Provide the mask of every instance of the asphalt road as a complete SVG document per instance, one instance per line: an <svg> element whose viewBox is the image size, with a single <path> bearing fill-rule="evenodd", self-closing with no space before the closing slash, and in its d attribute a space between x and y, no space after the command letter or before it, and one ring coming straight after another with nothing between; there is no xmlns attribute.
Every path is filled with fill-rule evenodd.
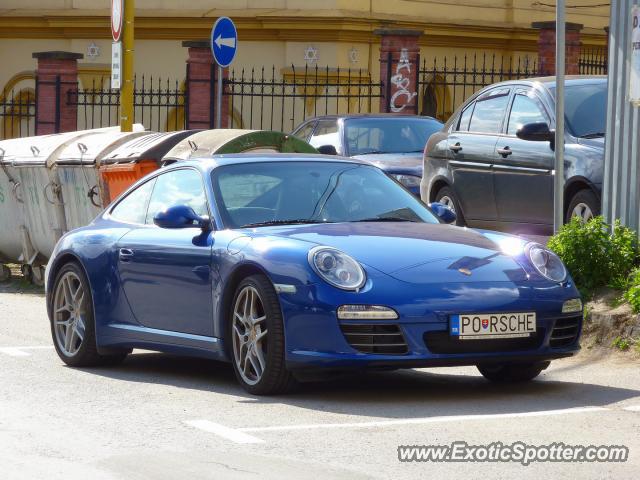
<svg viewBox="0 0 640 480"><path fill-rule="evenodd" d="M236 383L229 365L137 351L120 367L82 370L65 367L52 350L42 294L17 294L0 285L0 479L105 479L364 478L554 478L638 478L640 473L640 362L621 356L600 356L586 352L574 359L557 361L537 381L525 386L495 386L486 382L473 368L430 369L367 375L304 386L299 392L286 396L263 398L248 396ZM629 446L631 458L625 463L537 463L525 467L517 463L400 463L397 457L398 445L447 444L462 440L474 445L523 441L536 446L555 442L589 445L613 444Z"/></svg>

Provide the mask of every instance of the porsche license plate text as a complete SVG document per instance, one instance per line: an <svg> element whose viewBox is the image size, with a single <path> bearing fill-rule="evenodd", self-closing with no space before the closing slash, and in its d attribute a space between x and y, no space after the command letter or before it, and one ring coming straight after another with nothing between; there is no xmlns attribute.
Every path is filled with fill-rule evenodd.
<svg viewBox="0 0 640 480"><path fill-rule="evenodd" d="M536 332L536 312L529 312L527 313L506 313L484 314L470 314L452 315L450 318L450 335L459 337L462 340L466 339L471 340L477 340L505 338L514 338L527 337Z"/></svg>

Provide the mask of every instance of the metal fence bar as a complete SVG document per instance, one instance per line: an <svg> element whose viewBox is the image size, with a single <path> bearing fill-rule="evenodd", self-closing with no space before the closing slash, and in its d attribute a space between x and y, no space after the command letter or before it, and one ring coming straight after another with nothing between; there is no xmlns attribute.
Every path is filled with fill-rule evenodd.
<svg viewBox="0 0 640 480"><path fill-rule="evenodd" d="M262 128L266 126L279 128L284 131L291 131L300 123L308 118L319 115L351 113L367 113L371 111L372 99L379 99L383 92L383 83L371 80L369 73L358 69L331 68L307 65L303 67L292 66L278 74L274 65L269 73L265 68L258 69L254 68L248 77L242 69L239 74L232 70L228 78L224 81L225 93L231 106L231 123L235 128Z"/></svg>
<svg viewBox="0 0 640 480"><path fill-rule="evenodd" d="M177 79L172 83L171 79L164 79L157 77L143 75L139 77L134 75L134 122L143 124L145 128L160 131L180 130L186 128L187 110L187 92L180 90L180 83ZM99 85L93 80L91 88L75 89L67 92L67 98L60 101L65 101L70 105L78 105L78 128L97 128L117 125L119 117L120 98L119 91L111 88L110 83L100 79Z"/></svg>
<svg viewBox="0 0 640 480"><path fill-rule="evenodd" d="M13 89L10 91L6 90L1 92L0 101L0 119L1 125L0 132L1 134L0 139L16 138L35 135L35 122L37 110L36 99L31 90L17 91ZM39 87L36 82L36 89Z"/></svg>

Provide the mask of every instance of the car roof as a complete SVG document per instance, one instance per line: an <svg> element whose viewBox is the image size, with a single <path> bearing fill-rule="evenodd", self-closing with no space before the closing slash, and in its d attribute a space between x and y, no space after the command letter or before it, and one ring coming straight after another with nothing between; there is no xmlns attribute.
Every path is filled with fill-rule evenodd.
<svg viewBox="0 0 640 480"><path fill-rule="evenodd" d="M398 113L400 114L392 113L352 113L350 114L345 114L323 115L307 119L304 123L317 120L338 119L344 119L367 118L380 119L403 118L413 118L436 121L439 123L443 123L436 118L429 116L424 116L407 113L406 114Z"/></svg>
<svg viewBox="0 0 640 480"><path fill-rule="evenodd" d="M209 157L196 158L172 163L170 167L179 166L197 166L202 169L208 170L212 170L218 167L233 164L240 164L274 162L293 162L295 161L325 163L346 163L366 165L372 165L368 162L352 158L332 155L289 153L240 153L236 154L229 154L213 155Z"/></svg>
<svg viewBox="0 0 640 480"><path fill-rule="evenodd" d="M505 81L490 85L492 88L493 86L519 84L517 85L528 84L532 85L537 84L542 84L549 88L554 88L556 83L556 76L544 76ZM601 75L567 75L565 78L565 84L568 85L594 84L599 83L607 83L607 76Z"/></svg>

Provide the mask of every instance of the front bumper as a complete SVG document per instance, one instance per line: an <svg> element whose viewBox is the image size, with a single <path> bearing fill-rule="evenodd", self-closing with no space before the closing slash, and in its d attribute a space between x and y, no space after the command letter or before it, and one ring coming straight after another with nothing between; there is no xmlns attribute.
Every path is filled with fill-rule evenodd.
<svg viewBox="0 0 640 480"><path fill-rule="evenodd" d="M286 332L286 363L290 370L318 369L401 368L466 365L506 362L539 362L571 356L578 352L583 320L581 312L570 314L560 314L563 301L577 296L574 285L533 285L525 287L506 282L458 285L446 284L431 287L427 293L424 287L406 284L400 289L396 282L395 288L373 292L337 292L322 285L311 285L298 290L295 295L280 294ZM452 314L489 312L493 313L535 311L537 315L537 334L528 339L476 340L459 340L449 335L449 318ZM394 308L400 316L395 320L338 320L336 310L339 305L355 303L384 305ZM381 336L392 345L397 345L401 337L407 348L377 348L366 334L367 329ZM361 347L368 342L375 348ZM390 326L380 330L379 325Z"/></svg>

